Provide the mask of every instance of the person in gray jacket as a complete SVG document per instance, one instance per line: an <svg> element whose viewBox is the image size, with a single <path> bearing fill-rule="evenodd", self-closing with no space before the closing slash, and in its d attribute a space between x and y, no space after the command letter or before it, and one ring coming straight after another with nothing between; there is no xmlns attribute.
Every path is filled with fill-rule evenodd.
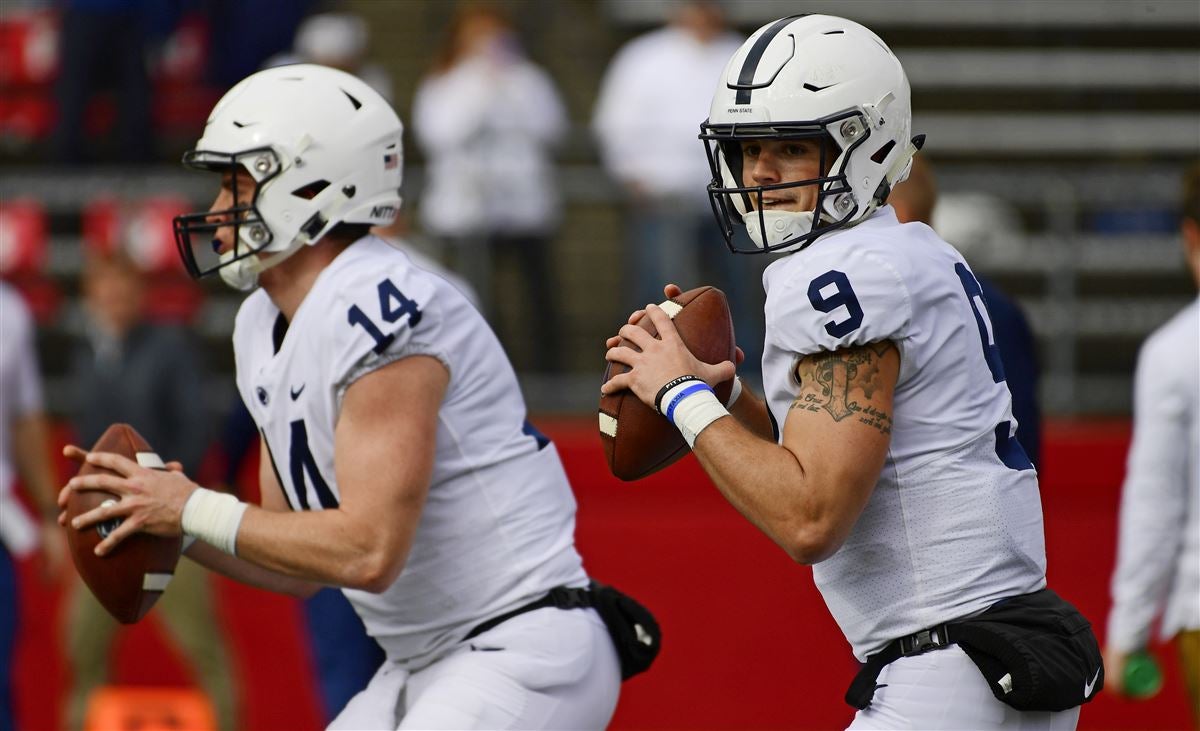
<svg viewBox="0 0 1200 731"><path fill-rule="evenodd" d="M147 322L142 312L144 275L126 253L119 251L88 256L81 285L88 325L71 358L70 380L75 390L70 417L78 442L91 446L112 422L130 423L163 457L181 462L190 471L198 468L209 444L202 355L183 327ZM213 703L221 729L236 728L236 704L227 643L215 616L208 578L195 563L181 560L170 587L155 611L172 641L194 669L199 684ZM66 648L74 680L66 701L69 728L83 727L88 695L108 678L108 652L120 627L80 582L76 582L68 608Z"/></svg>

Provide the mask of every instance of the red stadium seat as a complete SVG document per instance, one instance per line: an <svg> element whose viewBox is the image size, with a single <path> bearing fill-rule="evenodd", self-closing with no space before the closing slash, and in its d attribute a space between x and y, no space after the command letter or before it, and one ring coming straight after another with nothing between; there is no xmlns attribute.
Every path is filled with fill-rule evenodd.
<svg viewBox="0 0 1200 731"><path fill-rule="evenodd" d="M60 290L46 275L44 269L47 256L48 242L45 210L39 203L31 199L14 199L0 202L0 276L14 285L25 298L37 323L43 325L51 322L57 313L61 298Z"/></svg>
<svg viewBox="0 0 1200 731"><path fill-rule="evenodd" d="M55 112L50 86L58 72L59 60L59 21L55 11L19 9L0 14L0 138L8 147L18 149L48 136L53 126Z"/></svg>
<svg viewBox="0 0 1200 731"><path fill-rule="evenodd" d="M178 25L164 43L162 52L152 73L161 91L161 87L191 87L202 83L208 59L209 45L209 31L206 19L198 13L191 13L183 17Z"/></svg>
<svg viewBox="0 0 1200 731"><path fill-rule="evenodd" d="M204 296L200 287L187 276L177 253L172 230L172 221L175 216L192 209L187 200L176 196L150 196L137 201L124 201L109 197L95 199L85 207L82 218L82 231L85 246L97 252L109 252L119 245L147 275L146 315L152 320L186 323L191 321L202 304Z"/></svg>
<svg viewBox="0 0 1200 731"><path fill-rule="evenodd" d="M57 15L52 11L16 10L0 16L0 85L8 86L25 85L46 85L53 81L58 69L58 50L59 36Z"/></svg>
<svg viewBox="0 0 1200 731"><path fill-rule="evenodd" d="M55 110L53 102L48 95L32 91L5 91L0 96L0 139L4 139L8 145L18 148L48 137L55 120Z"/></svg>

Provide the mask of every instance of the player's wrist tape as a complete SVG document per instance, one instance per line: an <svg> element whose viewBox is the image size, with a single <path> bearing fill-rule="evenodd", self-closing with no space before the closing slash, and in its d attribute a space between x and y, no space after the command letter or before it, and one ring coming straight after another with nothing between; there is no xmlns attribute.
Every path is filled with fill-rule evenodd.
<svg viewBox="0 0 1200 731"><path fill-rule="evenodd" d="M667 393L677 387L690 381L698 382L702 382L701 379L693 375L684 375L667 382L658 392L655 399L655 410L661 414L666 415L664 403L664 399Z"/></svg>
<svg viewBox="0 0 1200 731"><path fill-rule="evenodd" d="M730 414L717 398L711 387L699 379L693 378L679 383L666 391L661 402L666 405L664 414L679 430L690 448L694 446L695 440L702 431L714 421Z"/></svg>
<svg viewBox="0 0 1200 731"><path fill-rule="evenodd" d="M734 375L733 382L730 395L724 405L726 409L730 409L738 399L742 393L743 387L742 381L739 376Z"/></svg>
<svg viewBox="0 0 1200 731"><path fill-rule="evenodd" d="M236 540L241 521L248 506L232 495L198 487L189 497L184 506L181 520L183 532L187 535L193 536L229 554L236 555Z"/></svg>

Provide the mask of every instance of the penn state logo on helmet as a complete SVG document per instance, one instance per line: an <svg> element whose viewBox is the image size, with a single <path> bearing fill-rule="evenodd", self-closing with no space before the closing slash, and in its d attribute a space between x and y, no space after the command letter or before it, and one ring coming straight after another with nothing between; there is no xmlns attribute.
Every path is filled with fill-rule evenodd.
<svg viewBox="0 0 1200 731"><path fill-rule="evenodd" d="M226 210L191 213L174 219L176 245L191 276L198 278L218 271L227 284L245 291L255 286L259 274L306 245L315 244L339 223L386 225L394 221L399 209L402 162L402 123L392 107L373 89L353 75L320 65L298 64L267 69L251 75L233 87L214 107L196 148L184 154L184 166L229 174L243 169L254 180L253 196L239 195L237 174L230 175L234 205ZM219 227L233 226L233 247L221 246L215 238Z"/></svg>
<svg viewBox="0 0 1200 731"><path fill-rule="evenodd" d="M765 24L748 39L728 63L714 95L708 119L700 128L713 177L708 190L714 213L732 251L743 253L799 250L826 233L860 222L885 201L893 185L905 178L924 136L911 140L910 87L900 62L880 38L858 23L828 15L796 15ZM770 140L804 140L819 146L820 177L762 185L749 185L744 177L743 144ZM814 210L806 212L765 209L760 203L765 192L811 185L816 191ZM742 247L734 241L737 228L744 226L754 247Z"/></svg>

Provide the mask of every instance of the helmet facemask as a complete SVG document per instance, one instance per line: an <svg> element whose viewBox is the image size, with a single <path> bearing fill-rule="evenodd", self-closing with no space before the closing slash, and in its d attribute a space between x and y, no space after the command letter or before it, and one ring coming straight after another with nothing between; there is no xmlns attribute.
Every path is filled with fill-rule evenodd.
<svg viewBox="0 0 1200 731"><path fill-rule="evenodd" d="M860 111L852 110L823 119L806 122L723 124L702 123L700 139L704 142L713 178L708 188L710 204L728 246L735 253L789 252L802 249L824 234L848 225L859 217L862 207L847 181L846 168L851 155L870 135L870 127L862 122ZM819 146L819 177L758 186L744 185L742 143L752 141L812 140ZM805 212L765 210L762 205L755 205L767 191L796 188L814 186L816 193L813 209ZM737 225L745 228L754 247L739 245L734 239Z"/></svg>
<svg viewBox="0 0 1200 731"><path fill-rule="evenodd" d="M260 260L256 255L265 250L274 241L274 236L257 206L263 187L283 170L278 156L271 148L260 148L232 154L195 150L185 153L183 162L186 167L213 172L230 173L233 206L222 210L180 215L173 221L176 245L187 270L192 277L198 278L217 272L232 287L242 290L253 289L259 273L282 258L271 257L269 262ZM246 170L255 181L253 193L248 202L239 203L240 198L238 168ZM233 248L222 253L216 233L222 227L233 227Z"/></svg>

